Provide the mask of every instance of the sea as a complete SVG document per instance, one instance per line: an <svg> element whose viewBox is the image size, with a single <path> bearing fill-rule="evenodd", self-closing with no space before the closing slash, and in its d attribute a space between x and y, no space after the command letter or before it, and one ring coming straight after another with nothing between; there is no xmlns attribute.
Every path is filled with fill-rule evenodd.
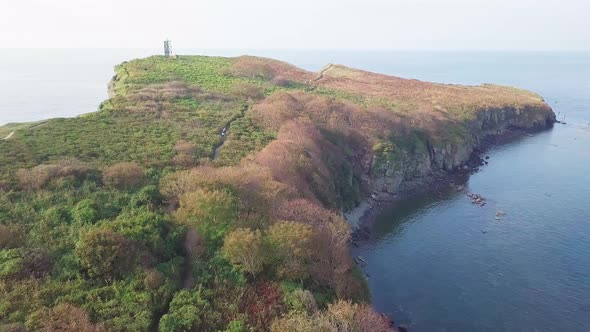
<svg viewBox="0 0 590 332"><path fill-rule="evenodd" d="M543 52L454 52L350 50L233 50L181 49L177 54L199 54L233 56L247 54L278 58L315 72L332 63L408 78L445 83L475 85L483 83L503 84L528 89L541 94L564 124L558 124L552 129L518 139L487 152L489 164L468 179L465 190L484 196L487 200L485 207L475 206L465 194L454 189L429 193L403 201L379 215L373 226L373 236L352 249L353 256L360 256L368 263L362 270L366 274L374 307L415 332L458 331L472 332L487 331L590 331L590 53ZM94 111L107 96L107 84L113 73L113 66L125 60L161 53L160 49L1 49L0 54L0 124L41 120L56 117L71 117Z"/></svg>

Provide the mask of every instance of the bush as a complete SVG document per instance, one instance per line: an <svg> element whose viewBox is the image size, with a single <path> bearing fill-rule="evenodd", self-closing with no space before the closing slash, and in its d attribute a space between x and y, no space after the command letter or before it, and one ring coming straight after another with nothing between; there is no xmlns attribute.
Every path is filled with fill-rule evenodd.
<svg viewBox="0 0 590 332"><path fill-rule="evenodd" d="M286 295L286 302L289 304L291 311L295 311L300 312L311 314L315 313L319 309L315 299L313 295L310 291L306 290L297 289Z"/></svg>
<svg viewBox="0 0 590 332"><path fill-rule="evenodd" d="M152 290L156 290L160 288L166 282L165 278L164 274L163 274L157 270L153 269L149 269L146 273L144 280L144 285L147 289Z"/></svg>
<svg viewBox="0 0 590 332"><path fill-rule="evenodd" d="M249 83L236 83L233 88L233 94L239 97L244 99L255 100L259 100L264 98L264 94L261 88L257 85Z"/></svg>
<svg viewBox="0 0 590 332"><path fill-rule="evenodd" d="M173 148L175 152L183 154L191 155L192 156L197 150L197 149L194 145L187 141L183 140L177 140Z"/></svg>
<svg viewBox="0 0 590 332"><path fill-rule="evenodd" d="M135 163L131 162L122 162L109 167L105 168L103 172L103 182L110 186L122 189L136 188L145 182L145 174L143 169Z"/></svg>
<svg viewBox="0 0 590 332"><path fill-rule="evenodd" d="M272 79L275 75L275 68L266 60L254 57L244 56L237 59L228 72L232 75L252 79L257 79L268 80Z"/></svg>
<svg viewBox="0 0 590 332"><path fill-rule="evenodd" d="M283 296L281 290L275 284L267 282L260 282L247 290L245 295L245 308L249 325L253 327L255 331L267 331L273 320L284 312L285 308L283 301Z"/></svg>
<svg viewBox="0 0 590 332"><path fill-rule="evenodd" d="M313 234L313 230L310 226L300 223L287 221L283 221L270 226L267 232L268 239L272 246L277 266L277 272L280 277L291 279L305 279L309 274L309 267L308 269L309 260L312 254L311 249L311 243Z"/></svg>
<svg viewBox="0 0 590 332"><path fill-rule="evenodd" d="M100 327L92 323L88 314L85 310L82 309L69 304L58 304L58 305L42 313L40 318L41 326L40 331L45 332L95 332L104 331Z"/></svg>
<svg viewBox="0 0 590 332"><path fill-rule="evenodd" d="M0 224L0 249L10 249L18 247L22 245L24 241L23 235L19 228L15 225L4 225Z"/></svg>
<svg viewBox="0 0 590 332"><path fill-rule="evenodd" d="M170 253L174 250L166 247L174 247L174 243L165 243L165 236L167 232L167 228L164 217L162 215L152 212L145 207L141 207L135 209L127 210L118 215L115 221L105 222L103 227L123 236L127 240L141 248L149 248L155 255L162 255L166 253Z"/></svg>
<svg viewBox="0 0 590 332"><path fill-rule="evenodd" d="M233 321L228 324L227 328L223 331L221 332L246 332L248 331L242 321Z"/></svg>
<svg viewBox="0 0 590 332"><path fill-rule="evenodd" d="M95 206L94 202L90 199L85 199L81 201L72 209L71 214L73 220L78 223L82 225L86 224L90 225L94 223L98 220L98 213Z"/></svg>
<svg viewBox="0 0 590 332"><path fill-rule="evenodd" d="M76 248L76 254L84 271L92 278L100 279L108 282L113 280L122 276L130 270L133 254L127 240L121 235L109 230L99 229L94 229L83 235Z"/></svg>
<svg viewBox="0 0 590 332"><path fill-rule="evenodd" d="M246 272L254 276L255 275L262 271L263 267L267 260L267 256L262 237L262 233L258 230L253 231L249 229L240 228L228 233L224 240L223 251L228 260L234 264L238 265Z"/></svg>
<svg viewBox="0 0 590 332"><path fill-rule="evenodd" d="M53 269L54 262L48 254L44 250L38 249L32 249L18 248L16 249L10 249L0 250L0 279L9 280L7 279L36 278L41 278L50 273Z"/></svg>
<svg viewBox="0 0 590 332"><path fill-rule="evenodd" d="M271 332L341 332L350 332L347 330L338 330L329 320L325 315L314 315L310 316L306 314L294 312L287 316L276 319L271 326Z"/></svg>
<svg viewBox="0 0 590 332"><path fill-rule="evenodd" d="M170 304L169 311L160 319L159 326L159 331L164 332L191 331L199 331L200 325L213 324L210 320L212 313L209 302L202 295L200 291L195 291L181 290L175 294Z"/></svg>
<svg viewBox="0 0 590 332"><path fill-rule="evenodd" d="M329 305L327 311L327 315L332 324L337 327L338 331L365 332L393 332L393 330L384 318L373 310L369 304L358 304L347 301L340 301Z"/></svg>
<svg viewBox="0 0 590 332"><path fill-rule="evenodd" d="M196 228L199 232L206 240L216 242L222 239L231 224L237 220L238 212L237 201L231 194L226 191L212 190L199 190L182 195L180 202L180 207L175 213L176 219L182 223Z"/></svg>
<svg viewBox="0 0 590 332"><path fill-rule="evenodd" d="M326 311L314 314L296 313L278 319L273 322L271 329L272 332L310 332L314 331L323 332L392 332L396 331L389 326L389 322L376 312L367 304L357 304L347 301L339 301L330 305Z"/></svg>
<svg viewBox="0 0 590 332"><path fill-rule="evenodd" d="M175 166L186 167L194 166L195 165L195 161L193 157L191 155L183 153L180 153L172 157L172 162Z"/></svg>
<svg viewBox="0 0 590 332"><path fill-rule="evenodd" d="M89 170L88 167L77 160L72 158L67 158L60 161L56 164L46 165L41 165L28 169L19 169L16 173L17 180L22 188L28 190L36 190L41 188L54 178L63 177L68 177L79 178L86 174Z"/></svg>

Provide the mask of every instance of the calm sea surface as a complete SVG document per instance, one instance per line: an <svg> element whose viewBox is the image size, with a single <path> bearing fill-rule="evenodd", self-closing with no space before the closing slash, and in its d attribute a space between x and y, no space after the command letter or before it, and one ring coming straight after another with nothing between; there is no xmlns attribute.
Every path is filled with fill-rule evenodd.
<svg viewBox="0 0 590 332"><path fill-rule="evenodd" d="M590 128L590 53L467 53L307 51L246 51L182 50L177 53L233 55L248 53L280 58L310 70L317 70L330 62L400 76L440 82L466 84L497 83L521 87L540 93L568 125L557 125L554 129L501 146L489 152L490 164L468 180L468 189L487 198L487 206L475 207L465 195L454 191L427 195L406 201L381 215L375 226L376 236L354 250L354 255L361 255L368 263L366 269L374 303L378 310L389 313L400 323L405 323L414 331L590 331ZM113 73L112 67L122 61L155 53L159 50L0 50L0 124L27 121L92 112L106 96L106 85ZM498 209L507 213L501 220L494 219Z"/></svg>

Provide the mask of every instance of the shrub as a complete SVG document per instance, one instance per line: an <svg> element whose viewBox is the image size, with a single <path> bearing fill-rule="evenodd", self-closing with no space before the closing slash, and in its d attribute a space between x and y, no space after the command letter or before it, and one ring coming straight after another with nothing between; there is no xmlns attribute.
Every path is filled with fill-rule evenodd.
<svg viewBox="0 0 590 332"><path fill-rule="evenodd" d="M0 249L10 249L18 247L22 245L24 240L23 235L20 229L15 225L6 225L0 224Z"/></svg>
<svg viewBox="0 0 590 332"><path fill-rule="evenodd" d="M164 239L167 229L163 215L152 212L146 207L127 210L123 212L113 221L104 223L104 227L123 236L127 240L141 248L149 248L154 254L161 255L165 253L166 246L174 246L174 243L165 243Z"/></svg>
<svg viewBox="0 0 590 332"><path fill-rule="evenodd" d="M192 154L196 152L196 147L191 143L185 140L179 140L177 141L176 141L173 150L179 153L181 153Z"/></svg>
<svg viewBox="0 0 590 332"><path fill-rule="evenodd" d="M262 271L264 265L267 260L266 251L263 244L262 233L258 230L254 231L250 229L239 228L227 234L224 240L223 251L228 260L234 264L239 265L246 272L254 276L255 275Z"/></svg>
<svg viewBox="0 0 590 332"><path fill-rule="evenodd" d="M175 213L175 218L179 221L190 226L195 227L206 240L216 242L222 239L231 224L236 221L238 214L237 201L231 194L226 191L214 190L199 190L182 195L180 201L180 207Z"/></svg>
<svg viewBox="0 0 590 332"><path fill-rule="evenodd" d="M84 199L77 204L71 211L71 215L73 220L78 223L82 225L87 224L89 225L95 223L98 219L98 213L96 209L95 203L90 199Z"/></svg>
<svg viewBox="0 0 590 332"><path fill-rule="evenodd" d="M144 279L144 285L147 289L152 290L156 290L160 288L165 282L165 277L162 273L157 270L153 269L151 269L147 271Z"/></svg>
<svg viewBox="0 0 590 332"><path fill-rule="evenodd" d="M84 234L76 247L76 255L78 258L81 266L90 277L100 279L108 282L120 277L130 270L133 254L127 240L121 235L109 230L99 229L94 229Z"/></svg>
<svg viewBox="0 0 590 332"><path fill-rule="evenodd" d="M0 331L7 332L27 332L27 330L23 324L19 323L12 323L4 324L0 323Z"/></svg>
<svg viewBox="0 0 590 332"><path fill-rule="evenodd" d="M233 86L233 93L240 98L252 100L258 100L264 98L264 94L261 88L257 85L249 83L238 83Z"/></svg>
<svg viewBox="0 0 590 332"><path fill-rule="evenodd" d="M253 327L257 331L264 331L268 329L275 317L279 316L284 312L285 308L283 301L283 296L279 288L275 284L267 282L259 282L246 291L245 298L246 303L245 308L249 325Z"/></svg>
<svg viewBox="0 0 590 332"><path fill-rule="evenodd" d="M267 232L268 239L272 246L277 266L277 272L279 276L290 279L305 279L309 274L308 264L312 253L310 244L312 239L313 231L310 226L300 223L288 221L284 221L271 225Z"/></svg>
<svg viewBox="0 0 590 332"><path fill-rule="evenodd" d="M36 190L41 188L54 178L63 177L70 177L79 178L84 175L89 171L88 167L81 163L77 160L72 158L67 158L60 161L56 164L44 165L39 165L29 169L19 169L16 173L17 180L22 188L28 190Z"/></svg>
<svg viewBox="0 0 590 332"><path fill-rule="evenodd" d="M338 331L365 332L393 332L393 330L385 319L374 311L368 304L358 304L347 301L340 301L329 305L327 311L327 315L332 324L336 327Z"/></svg>
<svg viewBox="0 0 590 332"><path fill-rule="evenodd" d="M315 282L321 285L327 286L335 290L338 297L344 299L365 299L363 281L352 274L353 267L348 250L348 244L350 237L350 229L348 224L341 218L338 220L320 225L316 230L312 245L312 250L313 254L311 260L314 263L310 265L312 278Z"/></svg>
<svg viewBox="0 0 590 332"><path fill-rule="evenodd" d="M151 206L160 203L161 197L158 186L154 185L148 185L139 190L134 196L130 204L131 206L135 207L146 206L144 205Z"/></svg>
<svg viewBox="0 0 590 332"><path fill-rule="evenodd" d="M37 278L41 278L50 273L53 269L54 263L53 261L46 251L39 249L32 249L19 248L15 249L10 249L0 250L0 279L6 279Z"/></svg>
<svg viewBox="0 0 590 332"><path fill-rule="evenodd" d="M317 203L307 199L293 199L284 202L272 212L275 218L281 220L286 220L295 221L310 225L318 225L340 219L339 214L324 208Z"/></svg>
<svg viewBox="0 0 590 332"><path fill-rule="evenodd" d="M97 332L105 330L92 323L88 314L85 310L66 303L60 304L42 313L40 319L41 326L40 331L45 332Z"/></svg>
<svg viewBox="0 0 590 332"><path fill-rule="evenodd" d="M312 314L318 310L318 306L315 299L313 295L310 291L306 290L297 289L286 295L286 301L289 305L291 310L305 313Z"/></svg>
<svg viewBox="0 0 590 332"><path fill-rule="evenodd" d="M394 332L395 330L389 326L389 322L376 312L367 304L357 304L347 301L339 301L328 306L327 310L323 312L314 314L298 313L293 313L285 317L279 318L274 321L271 328L271 332L310 332L314 331L323 332Z"/></svg>
<svg viewBox="0 0 590 332"><path fill-rule="evenodd" d="M23 257L22 276L30 276L34 278L41 278L49 274L53 271L54 265L55 263L53 259L46 250L42 249L28 249L24 251Z"/></svg>
<svg viewBox="0 0 590 332"><path fill-rule="evenodd" d="M283 317L278 318L271 324L271 332L340 332L329 320L325 315L308 315L304 313L295 312ZM347 330L342 332L348 332Z"/></svg>
<svg viewBox="0 0 590 332"><path fill-rule="evenodd" d="M210 307L209 301L203 297L200 291L195 291L181 290L175 294L170 304L168 313L162 316L159 323L159 331L164 332L191 331L199 331L201 325L214 324L210 319L214 314Z"/></svg>
<svg viewBox="0 0 590 332"><path fill-rule="evenodd" d="M248 330L246 328L245 324L241 321L233 321L228 324L227 328L223 331L221 332L247 332Z"/></svg>
<svg viewBox="0 0 590 332"><path fill-rule="evenodd" d="M264 59L253 57L244 56L237 59L230 69L230 74L241 77L253 79L257 79L268 80L272 79L275 75L275 68Z"/></svg>
<svg viewBox="0 0 590 332"><path fill-rule="evenodd" d="M124 189L128 189L137 187L144 183L145 179L145 174L143 169L135 163L131 162L122 162L103 169L103 182L108 185L114 187Z"/></svg>
<svg viewBox="0 0 590 332"><path fill-rule="evenodd" d="M189 167L194 165L195 163L194 159L191 155L183 153L180 153L172 157L172 163L177 166L185 167Z"/></svg>

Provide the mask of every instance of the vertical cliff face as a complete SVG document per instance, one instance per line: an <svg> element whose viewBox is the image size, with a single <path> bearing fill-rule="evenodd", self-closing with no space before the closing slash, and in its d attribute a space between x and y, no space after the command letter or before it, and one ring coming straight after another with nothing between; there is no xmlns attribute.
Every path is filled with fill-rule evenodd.
<svg viewBox="0 0 590 332"><path fill-rule="evenodd" d="M444 171L449 172L460 168L469 160L476 149L481 145L483 140L491 136L501 136L508 131L516 129L528 131L540 130L552 127L556 120L555 115L549 106L545 105L541 107L532 107L518 108L512 107L481 109L475 118L465 123L467 130L459 139L448 140L429 137L422 140L422 144L417 144L397 150L394 157L383 160L378 154L372 155L369 180L369 187L372 192L396 193L407 188L411 181L431 175L436 172Z"/></svg>

